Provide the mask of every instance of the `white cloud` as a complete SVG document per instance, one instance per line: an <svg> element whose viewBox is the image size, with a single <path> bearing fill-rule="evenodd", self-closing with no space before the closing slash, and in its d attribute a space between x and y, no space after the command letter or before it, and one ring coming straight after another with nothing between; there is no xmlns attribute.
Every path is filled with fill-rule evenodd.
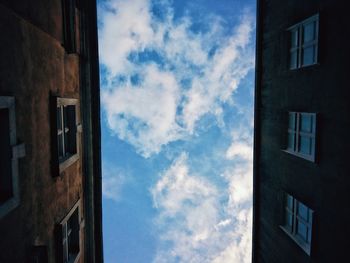
<svg viewBox="0 0 350 263"><path fill-rule="evenodd" d="M127 173L118 168L117 168L110 164L105 164L104 163L103 168L102 192L102 193L104 197L112 200L116 202L117 202L121 201L123 188L126 183L131 180L130 175L127 175Z"/></svg>
<svg viewBox="0 0 350 263"><path fill-rule="evenodd" d="M254 55L251 40L253 28L253 15L243 10L241 22L233 29L232 34L228 36L223 33L222 19L212 15L207 18L207 30L203 32L191 32L192 21L190 16L186 15L175 21L172 9L168 1L162 1L162 10L164 14L164 19L160 19L154 16L151 10L153 3L147 0L111 0L107 2L108 8L100 8L100 32L99 36L101 61L107 70L105 77L107 83L102 92L102 105L105 112L110 129L122 139L133 145L140 154L146 157L161 151L162 147L170 142L186 138L195 133L199 120L210 114L216 117L219 124L223 127L222 116L222 103L233 103L232 94L238 87L240 82L254 66ZM139 61L143 52L153 51L157 54L157 58L152 57L147 63ZM139 82L132 82L132 76L138 76ZM183 84L186 79L187 83Z"/></svg>
<svg viewBox="0 0 350 263"><path fill-rule="evenodd" d="M227 190L220 191L210 179L193 173L188 164L188 155L183 153L174 162L160 177L157 183L151 190L155 207L160 212L154 224L159 232L160 241L154 263L188 262L199 263L214 262L218 263L235 262L245 263L251 261L251 230L252 216L251 195L251 172L247 163L242 169L229 169L225 172L224 177L228 186ZM250 159L243 160L248 163Z"/></svg>
<svg viewBox="0 0 350 263"><path fill-rule="evenodd" d="M159 19L151 13L152 2L145 0L109 0L107 8L100 10L100 58L107 71L105 78L107 84L102 91L102 106L106 114L109 127L119 138L133 145L138 153L145 157L161 152L163 146L171 142L187 138L198 131L200 120L209 115L215 116L218 127L226 128L223 120L224 104L236 105L234 95L242 80L254 66L254 49L251 40L254 22L253 15L243 10L240 22L232 31L231 36L224 33L221 17L207 16L207 31L195 33L191 31L192 21L188 14L178 20L173 20L173 11L168 1L162 1L164 19ZM245 263L251 261L252 187L252 135L249 121L248 127L236 127L232 132L232 142L223 155L227 162L231 162L221 175L227 188L222 189L215 185L213 178L220 176L217 174L205 177L194 172L195 167L190 167L187 154L182 153L167 170L162 173L151 191L155 208L159 211L155 222L156 230L159 234L159 243L154 263L167 262L201 263L212 262L219 263L234 262ZM118 197L119 191L114 192L110 189L121 189L118 184L124 181L111 179L104 187L104 195ZM154 51L158 58L140 64L140 58L145 51ZM133 75L139 77L137 82L132 80Z"/></svg>

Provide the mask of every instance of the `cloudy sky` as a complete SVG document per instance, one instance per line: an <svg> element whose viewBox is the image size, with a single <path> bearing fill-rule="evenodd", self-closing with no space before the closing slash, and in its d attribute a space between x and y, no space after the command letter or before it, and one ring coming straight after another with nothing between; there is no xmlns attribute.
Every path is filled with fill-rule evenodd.
<svg viewBox="0 0 350 263"><path fill-rule="evenodd" d="M104 249L106 263L163 263L250 262L251 256L252 190L252 148L255 26L255 0L156 0L98 0L101 81L103 169Z"/></svg>

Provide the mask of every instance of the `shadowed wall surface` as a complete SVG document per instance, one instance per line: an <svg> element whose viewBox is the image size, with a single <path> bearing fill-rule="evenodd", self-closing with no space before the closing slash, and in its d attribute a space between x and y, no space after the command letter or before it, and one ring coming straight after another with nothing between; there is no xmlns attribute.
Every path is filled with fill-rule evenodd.
<svg viewBox="0 0 350 263"><path fill-rule="evenodd" d="M254 221L253 262L341 262L348 257L347 242L350 232L349 222L350 214L348 202L350 198L350 186L348 158L350 151L348 132L350 125L349 117L350 107L349 99L348 60L350 53L348 47L350 43L349 37L350 29L347 18L346 1L316 1L308 2L296 0L287 2L259 0L256 77L256 109L254 171L254 200L255 206ZM289 68L290 33L288 28L318 13L319 15L318 64L291 70ZM315 163L282 151L287 148L288 112L292 111L317 113L316 130ZM312 229L311 256L307 255L279 226L284 224L284 193L289 193L314 211Z"/></svg>

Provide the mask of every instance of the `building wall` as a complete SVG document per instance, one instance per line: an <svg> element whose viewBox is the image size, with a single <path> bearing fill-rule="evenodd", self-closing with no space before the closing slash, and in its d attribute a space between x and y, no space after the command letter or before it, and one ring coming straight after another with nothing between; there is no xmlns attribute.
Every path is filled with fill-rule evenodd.
<svg viewBox="0 0 350 263"><path fill-rule="evenodd" d="M0 96L14 96L16 105L17 142L25 144L26 156L19 160L19 173L20 201L19 206L0 219L0 262L25 262L30 259L31 247L35 245L46 245L48 250L49 262L55 262L55 227L67 214L77 201L81 199L81 211L84 211L84 199L82 165L82 139L80 134L78 144L81 154L80 158L57 177L53 177L51 171L51 154L49 101L52 94L69 98L80 98L80 59L78 54L67 54L62 44L63 40L62 27L62 9L60 0L34 0L29 1L1 1L0 8ZM81 249L80 262L84 262L84 245ZM78 122L80 122L80 106L78 105ZM84 242L84 230L80 239Z"/></svg>
<svg viewBox="0 0 350 263"><path fill-rule="evenodd" d="M350 125L350 94L348 73L350 53L350 29L346 1L334 1L330 0L308 1L296 0L290 1L258 0L258 17L256 103L255 155L254 168L254 198L255 202L253 258L255 262L341 262L348 257L347 240L350 234L350 210L348 202L350 198L350 184L349 169L350 143L348 132ZM288 64L289 44L287 28L317 13L319 14L319 64L290 71ZM309 112L317 113L316 146L316 162L311 162L281 151L286 148L288 111ZM280 228L284 221L283 195L286 191L314 210L313 233L311 249L310 257L291 239Z"/></svg>

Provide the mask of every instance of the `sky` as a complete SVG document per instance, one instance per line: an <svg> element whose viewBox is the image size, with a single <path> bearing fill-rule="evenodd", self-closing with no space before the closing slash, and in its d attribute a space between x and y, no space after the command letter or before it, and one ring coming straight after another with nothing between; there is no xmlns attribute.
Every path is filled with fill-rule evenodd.
<svg viewBox="0 0 350 263"><path fill-rule="evenodd" d="M102 154L103 172L103 215L104 255L106 263L204 263L251 262L252 204L252 157L255 33L255 1L247 0L157 0L98 0L99 51L101 86Z"/></svg>

